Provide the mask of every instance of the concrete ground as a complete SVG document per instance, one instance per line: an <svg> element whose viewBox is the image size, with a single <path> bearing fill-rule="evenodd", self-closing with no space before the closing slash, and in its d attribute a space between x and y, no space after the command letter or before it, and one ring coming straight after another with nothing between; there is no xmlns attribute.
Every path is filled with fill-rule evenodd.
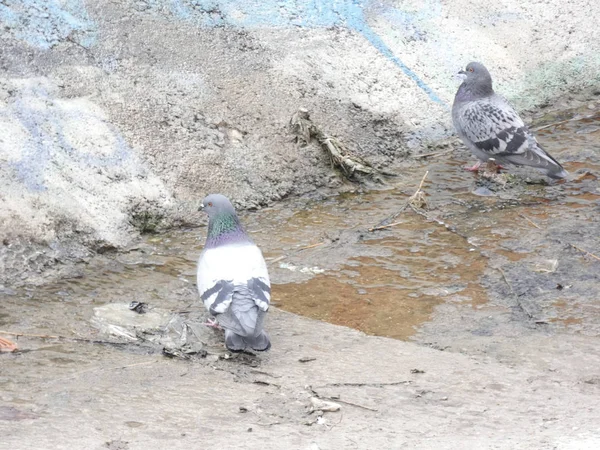
<svg viewBox="0 0 600 450"><path fill-rule="evenodd" d="M572 335L558 341L539 337L521 341L517 352L530 363L517 366L481 356L477 357L425 348L416 344L366 335L356 331L275 311L268 322L273 342L272 352L253 358L220 359L211 351L207 358L193 361L170 360L162 356L86 348L92 344L38 344L21 337L22 345L38 347L33 352L3 358L2 382L4 406L0 406L0 449L108 449L131 450L207 448L326 449L342 448L479 449L596 449L600 443L598 400L600 393L600 356L599 347ZM342 407L338 412L310 413L311 396L334 401ZM85 352L88 361L74 369L68 361ZM14 383L28 385L18 399L10 398ZM54 361L50 377L43 374L44 360ZM25 368L34 361L41 366L38 375ZM569 347L572 354L560 357L556 347Z"/></svg>

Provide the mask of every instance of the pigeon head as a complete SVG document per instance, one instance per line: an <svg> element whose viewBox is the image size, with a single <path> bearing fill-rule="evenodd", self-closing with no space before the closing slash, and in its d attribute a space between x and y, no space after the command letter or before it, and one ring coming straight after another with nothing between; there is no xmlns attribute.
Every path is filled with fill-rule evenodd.
<svg viewBox="0 0 600 450"><path fill-rule="evenodd" d="M202 200L201 204L200 209L208 214L209 219L223 213L229 213L235 215L235 210L228 198L223 195L219 194L210 194Z"/></svg>
<svg viewBox="0 0 600 450"><path fill-rule="evenodd" d="M250 240L246 234L238 218L234 208L228 198L220 194L211 194L203 199L200 209L207 213L209 220L207 238L205 248L211 248L235 243L250 242Z"/></svg>
<svg viewBox="0 0 600 450"><path fill-rule="evenodd" d="M491 95L494 93L492 86L492 79L490 73L484 65L478 62L470 62L465 69L458 72L459 76L461 76L463 80L460 89L472 95L481 97Z"/></svg>

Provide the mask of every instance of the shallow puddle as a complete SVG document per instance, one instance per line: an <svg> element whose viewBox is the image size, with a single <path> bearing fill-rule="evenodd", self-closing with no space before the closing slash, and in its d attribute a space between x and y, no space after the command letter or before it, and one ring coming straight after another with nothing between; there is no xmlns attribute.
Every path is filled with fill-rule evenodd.
<svg viewBox="0 0 600 450"><path fill-rule="evenodd" d="M359 329L367 333L405 339L413 336L422 324L429 321L439 304L458 304L479 310L491 301L508 309L513 308L507 298L522 291L535 298L542 282L550 293L556 276L572 276L574 285L580 277L593 278L595 259L568 246L567 227L587 238L578 246L598 255L597 234L600 192L596 174L600 173L600 119L565 122L538 132L543 145L573 173L575 181L547 186L522 184L496 189L490 197L474 196L477 177L460 169L473 159L463 149L450 159L444 157L400 168L402 175L386 189L347 193L332 197L290 200L259 211L241 214L251 236L263 250L269 264L273 285L273 303L278 307L305 316ZM195 292L195 262L201 250L205 227L148 237L144 242L125 253L99 258L82 269L81 277L4 296L6 311L0 315L2 327L46 333L93 332L88 323L96 306L114 302L144 301L175 312L193 305L200 307ZM588 326L597 304L569 300L576 292L565 289L565 299L540 306L535 321L581 327ZM396 217L389 228L371 232L371 228L399 211L416 189L426 171L430 171L423 186L430 207L420 215L407 208ZM573 273L563 274L564 261L548 245L561 240L560 252L581 263L581 273L573 261ZM556 259L561 261L557 269L538 276L538 268Z"/></svg>

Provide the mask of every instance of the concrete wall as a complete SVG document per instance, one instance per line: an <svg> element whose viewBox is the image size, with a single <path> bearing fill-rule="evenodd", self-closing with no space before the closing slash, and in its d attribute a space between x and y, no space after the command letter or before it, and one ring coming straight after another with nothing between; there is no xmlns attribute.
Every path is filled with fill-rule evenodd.
<svg viewBox="0 0 600 450"><path fill-rule="evenodd" d="M580 90L600 82L600 38L597 25L600 3L591 1L387 1L361 0L302 1L286 0L0 0L0 129L0 175L3 187L0 193L0 275L28 278L61 260L83 258L94 251L126 245L141 230L200 220L194 208L206 193L219 191L231 196L240 207L252 207L340 182L318 147L296 147L286 125L293 111L305 106L323 129L343 140L355 152L376 164L393 164L425 144L452 134L448 109L458 84L452 75L472 59L487 63L499 89L521 108L531 109L571 90Z"/></svg>

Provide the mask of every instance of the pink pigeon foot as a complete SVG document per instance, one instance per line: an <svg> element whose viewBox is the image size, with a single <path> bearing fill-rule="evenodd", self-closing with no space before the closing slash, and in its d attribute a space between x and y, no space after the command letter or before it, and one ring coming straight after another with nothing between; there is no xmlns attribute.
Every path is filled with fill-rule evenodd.
<svg viewBox="0 0 600 450"><path fill-rule="evenodd" d="M476 164L471 167L465 167L464 169L468 171L475 172L477 172L482 163L481 161L478 161Z"/></svg>
<svg viewBox="0 0 600 450"><path fill-rule="evenodd" d="M207 318L207 322L202 325L212 328L216 330L222 330L222 329L216 320L208 319Z"/></svg>

